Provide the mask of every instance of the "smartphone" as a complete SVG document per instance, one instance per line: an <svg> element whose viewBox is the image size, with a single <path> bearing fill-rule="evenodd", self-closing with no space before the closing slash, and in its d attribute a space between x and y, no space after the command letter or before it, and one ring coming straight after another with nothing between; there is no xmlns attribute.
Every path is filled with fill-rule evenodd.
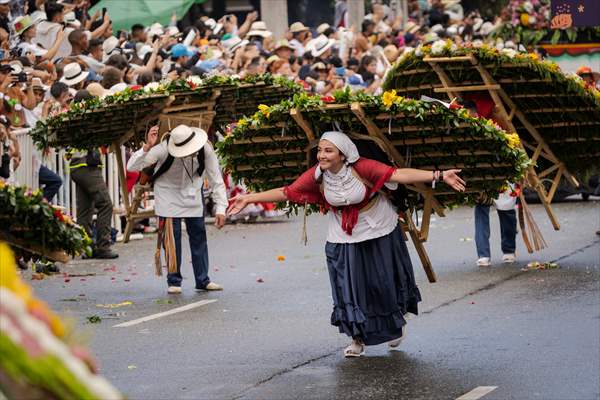
<svg viewBox="0 0 600 400"><path fill-rule="evenodd" d="M103 19L107 11L107 9L108 8L104 7L102 9L102 17Z"/></svg>

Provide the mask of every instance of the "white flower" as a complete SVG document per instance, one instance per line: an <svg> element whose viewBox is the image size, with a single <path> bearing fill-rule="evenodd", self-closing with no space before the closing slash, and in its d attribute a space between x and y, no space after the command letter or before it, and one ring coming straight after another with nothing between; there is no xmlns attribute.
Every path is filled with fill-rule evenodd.
<svg viewBox="0 0 600 400"><path fill-rule="evenodd" d="M419 45L415 51L415 55L419 57L423 56L422 45Z"/></svg>
<svg viewBox="0 0 600 400"><path fill-rule="evenodd" d="M158 82L150 82L144 87L144 91L147 92L149 92L156 91L159 87L160 86Z"/></svg>
<svg viewBox="0 0 600 400"><path fill-rule="evenodd" d="M537 20L536 20L535 16L531 15L530 16L528 21L530 25L535 24Z"/></svg>
<svg viewBox="0 0 600 400"><path fill-rule="evenodd" d="M501 50L501 54L502 54L509 57L510 58L514 58L518 52L513 49L509 48L505 48Z"/></svg>
<svg viewBox="0 0 600 400"><path fill-rule="evenodd" d="M199 76L195 75L192 75L194 76L190 76L187 80L188 80L188 82L192 83L197 86L202 85L202 80Z"/></svg>
<svg viewBox="0 0 600 400"><path fill-rule="evenodd" d="M532 12L534 8L531 2L529 1L525 1L522 6L524 10L528 13L530 13Z"/></svg>
<svg viewBox="0 0 600 400"><path fill-rule="evenodd" d="M444 52L446 44L446 41L442 40L439 40L434 42L431 48L431 53L434 55L440 55Z"/></svg>

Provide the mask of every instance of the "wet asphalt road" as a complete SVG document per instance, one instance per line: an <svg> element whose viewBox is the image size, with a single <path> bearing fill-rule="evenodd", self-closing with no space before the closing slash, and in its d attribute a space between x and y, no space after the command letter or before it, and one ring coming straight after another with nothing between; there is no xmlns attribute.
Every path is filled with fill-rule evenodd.
<svg viewBox="0 0 600 400"><path fill-rule="evenodd" d="M600 227L600 201L562 203L554 206L563 228L555 233L540 206L531 206L550 248L533 255L527 254L518 237L518 262L514 265L500 265L498 218L492 215L492 261L498 262L490 268L475 268L472 209L460 208L433 222L427 248L438 276L438 283L428 283L410 242L410 250L424 301L420 304L421 315L409 319L408 336L397 351L389 351L385 345L369 347L364 357L346 360L340 353L349 341L330 325L331 297L324 257L325 217L311 216L308 220L309 246L300 245L302 218L266 223L229 225L221 231L209 228L210 278L226 287L224 292L195 293L186 246L182 296L167 296L165 279L153 276L154 237L116 247L122 256L114 263L76 260L63 268L71 277L58 276L31 282L39 296L74 323L78 339L87 343L99 361L102 373L132 399L454 399L480 386L498 387L483 399L600 399L600 237L594 234ZM203 300L217 300L199 307L127 327L113 326ZM559 262L561 269L541 271L521 271L522 267L532 260ZM102 317L102 323L92 324L85 322L92 314ZM100 307L125 301L134 303L114 308Z"/></svg>

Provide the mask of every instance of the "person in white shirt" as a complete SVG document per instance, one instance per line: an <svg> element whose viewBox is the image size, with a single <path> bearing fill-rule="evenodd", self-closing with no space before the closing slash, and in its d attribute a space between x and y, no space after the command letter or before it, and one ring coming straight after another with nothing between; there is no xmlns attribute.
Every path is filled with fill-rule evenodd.
<svg viewBox="0 0 600 400"><path fill-rule="evenodd" d="M61 28L57 30L55 42L48 48L44 48L33 42L37 35L37 30L36 25L41 21L31 18L29 15L15 19L14 26L17 36L20 36L21 41L18 45L18 47L21 51L21 55L33 54L39 62L52 59L56 54L65 35L64 30Z"/></svg>
<svg viewBox="0 0 600 400"><path fill-rule="evenodd" d="M152 166L152 179L154 183L155 211L160 218L160 226L167 241L166 252L169 272L167 276L168 293L181 293L181 222L185 220L191 251L196 290L223 290L222 286L211 281L208 275L208 252L206 232L204 221L204 208L202 192L203 182L202 176L206 176L212 189L212 196L216 206L215 226L220 229L224 226L227 203L226 191L216 154L203 129L179 125L170 132L166 139L158 142L158 127L150 128L147 143L132 155L127 164L128 171L141 171ZM168 246L170 234L168 229L171 225L175 248L175 260L173 260L172 246Z"/></svg>
<svg viewBox="0 0 600 400"><path fill-rule="evenodd" d="M364 353L364 345L375 345L386 342L392 347L397 347L404 335L406 313L418 314L417 305L421 298L406 245L399 225L397 212L387 195L382 192L385 186L442 180L450 187L458 191L465 191L465 182L457 175L460 170L428 171L406 168L398 169L376 161L360 157L356 146L349 137L340 132L325 132L319 141L317 154L318 164L307 171L291 185L264 192L240 195L232 199L228 215L236 215L250 203L289 201L303 205L316 204L328 210L329 226L326 248L326 255L334 305L331 322L340 332L352 337L353 341L344 351L344 357L357 357Z"/></svg>

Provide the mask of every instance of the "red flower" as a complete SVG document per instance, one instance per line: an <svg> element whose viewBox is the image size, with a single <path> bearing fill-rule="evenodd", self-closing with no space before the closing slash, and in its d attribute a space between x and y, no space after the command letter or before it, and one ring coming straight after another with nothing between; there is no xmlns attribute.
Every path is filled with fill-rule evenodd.
<svg viewBox="0 0 600 400"><path fill-rule="evenodd" d="M454 109L452 110L459 109L463 108L463 106L455 102L451 103L450 104L449 109Z"/></svg>
<svg viewBox="0 0 600 400"><path fill-rule="evenodd" d="M333 103L335 102L335 98L332 96L322 96L321 99L324 103Z"/></svg>
<svg viewBox="0 0 600 400"><path fill-rule="evenodd" d="M62 222L64 222L64 216L60 210L59 209L55 209L53 213L54 216Z"/></svg>
<svg viewBox="0 0 600 400"><path fill-rule="evenodd" d="M194 82L190 81L187 81L187 82L191 89L195 89L197 86Z"/></svg>
<svg viewBox="0 0 600 400"><path fill-rule="evenodd" d="M134 85L133 87L132 85L130 89L133 91L141 90L142 88L142 86L140 85Z"/></svg>
<svg viewBox="0 0 600 400"><path fill-rule="evenodd" d="M22 30L20 29L24 26L20 23L22 22L17 22L19 23L16 23L14 27L15 28L15 32L16 31Z"/></svg>

